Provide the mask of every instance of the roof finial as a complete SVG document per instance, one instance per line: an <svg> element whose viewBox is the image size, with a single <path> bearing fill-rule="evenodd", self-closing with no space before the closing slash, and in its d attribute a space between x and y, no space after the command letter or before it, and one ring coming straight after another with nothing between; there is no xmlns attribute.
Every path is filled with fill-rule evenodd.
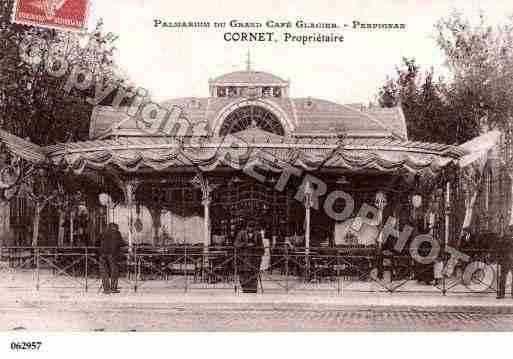
<svg viewBox="0 0 513 359"><path fill-rule="evenodd" d="M247 71L251 71L251 57L250 50L247 51L246 69Z"/></svg>

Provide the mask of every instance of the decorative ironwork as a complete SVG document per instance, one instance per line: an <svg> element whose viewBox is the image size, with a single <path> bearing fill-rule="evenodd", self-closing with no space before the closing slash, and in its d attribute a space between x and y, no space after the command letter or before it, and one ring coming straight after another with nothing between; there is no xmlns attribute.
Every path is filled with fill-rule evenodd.
<svg viewBox="0 0 513 359"><path fill-rule="evenodd" d="M508 198L513 199L513 162L513 126L509 122L503 130L501 152L503 168L509 177L511 185L511 187L508 191ZM508 223L508 225L513 225L513 201L511 204L511 208L509 208L510 216Z"/></svg>
<svg viewBox="0 0 513 359"><path fill-rule="evenodd" d="M228 115L223 124L220 131L220 135L223 136L241 131L252 127L253 125L267 132L273 133L284 137L285 132L281 123L275 115L266 109L258 106L250 105L239 108Z"/></svg>
<svg viewBox="0 0 513 359"><path fill-rule="evenodd" d="M444 294L452 292L459 295L466 293L471 294L496 295L496 287L493 280L495 256L489 256L489 248L478 247L465 250L470 263L483 262L490 273L487 277L461 276L449 278L443 286L436 282L421 289L418 284L412 285L412 278L419 278L429 271L433 270L431 266L424 267L416 265L409 256L396 253L391 255L392 273L387 279L379 279L375 263L380 254L374 246L362 246L354 245L335 248L311 247L309 254L302 248L290 248L286 246L270 246L272 262L265 271L258 265L260 254L242 255L234 246L212 246L206 254L200 246L173 245L154 248L134 247L134 255L124 252L119 261L125 290L174 290L192 292L208 289L237 290L239 269L242 264L259 277L260 291L287 292L302 290L324 292L331 291L360 292L364 291L385 292L408 292L417 293L424 290L431 295L435 293ZM0 276L0 287L19 288L35 288L39 290L45 286L53 286L57 283L65 288L87 290L98 288L99 259L96 247L59 248L55 247L0 247L0 255L9 265L10 276ZM33 281L26 280L26 269L34 270ZM8 283L6 277L15 278L18 274L22 280Z"/></svg>
<svg viewBox="0 0 513 359"><path fill-rule="evenodd" d="M41 203L51 201L58 195L59 191L59 186L55 179L50 172L50 169L40 166L42 167L35 168L31 175L26 177L23 182L23 188L28 197L35 202L39 202Z"/></svg>
<svg viewBox="0 0 513 359"><path fill-rule="evenodd" d="M504 129L503 133L501 153L505 167L509 174L513 173L513 129L511 125L509 125Z"/></svg>
<svg viewBox="0 0 513 359"><path fill-rule="evenodd" d="M304 189L304 202L305 208L309 208L313 207L313 190L312 186L310 182L307 182Z"/></svg>
<svg viewBox="0 0 513 359"><path fill-rule="evenodd" d="M21 158L18 156L13 154L6 145L2 142L0 145L0 190L5 190L13 188L20 180L22 176L22 169Z"/></svg>
<svg viewBox="0 0 513 359"><path fill-rule="evenodd" d="M135 197L136 191L139 186L141 182L137 179L128 179L130 180L123 181L123 185L122 187L124 194L125 200L127 205L131 206L135 201Z"/></svg>
<svg viewBox="0 0 513 359"><path fill-rule="evenodd" d="M211 183L207 177L200 173L199 173L191 180L191 184L192 184L198 188L200 188L202 192L202 202L203 204L208 203L211 201L212 197L211 195L213 190L219 186L218 184Z"/></svg>

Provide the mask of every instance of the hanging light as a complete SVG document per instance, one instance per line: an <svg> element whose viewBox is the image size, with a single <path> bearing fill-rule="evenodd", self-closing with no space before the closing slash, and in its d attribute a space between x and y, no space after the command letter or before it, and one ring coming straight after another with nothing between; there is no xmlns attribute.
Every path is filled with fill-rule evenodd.
<svg viewBox="0 0 513 359"><path fill-rule="evenodd" d="M111 197L106 193L101 193L99 196L99 201L102 206L108 206L111 202Z"/></svg>
<svg viewBox="0 0 513 359"><path fill-rule="evenodd" d="M411 198L411 200L413 207L417 209L421 207L422 205L422 196L419 194L414 194Z"/></svg>
<svg viewBox="0 0 513 359"><path fill-rule="evenodd" d="M376 194L375 201L375 205L379 210L383 210L387 205L387 200L385 192L379 191Z"/></svg>

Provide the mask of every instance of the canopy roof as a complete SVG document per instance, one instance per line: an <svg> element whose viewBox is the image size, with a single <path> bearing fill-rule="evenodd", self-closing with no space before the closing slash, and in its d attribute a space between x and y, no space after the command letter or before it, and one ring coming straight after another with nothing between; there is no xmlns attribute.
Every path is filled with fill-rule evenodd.
<svg viewBox="0 0 513 359"><path fill-rule="evenodd" d="M0 141L5 144L9 151L15 155L29 162L34 163L38 163L46 161L46 156L44 150L39 146L33 143L28 140L23 139L8 132L0 129Z"/></svg>
<svg viewBox="0 0 513 359"><path fill-rule="evenodd" d="M252 128L224 137L215 137L202 139L163 137L121 137L116 139L98 140L61 144L47 147L45 151L50 159L56 164L64 165L78 173L82 172L85 168L102 169L112 165L130 173L145 169L161 171L173 168L194 167L204 170L213 170L219 166L236 167L240 165L228 160L236 158L245 161L259 159L273 167L279 168L286 164L310 171L325 168L354 171L390 172L403 169L412 172L426 171L432 174L448 163L463 156L466 152L454 146L389 139L324 137L320 138L294 138L268 133L256 128Z"/></svg>
<svg viewBox="0 0 513 359"><path fill-rule="evenodd" d="M487 160L490 151L499 146L501 135L500 131L495 130L486 133L460 145L459 148L469 152L459 161L460 167L464 168L470 165L477 165L482 168Z"/></svg>
<svg viewBox="0 0 513 359"><path fill-rule="evenodd" d="M284 165L293 166L307 170L333 169L350 172L363 171L378 173L400 171L434 173L447 164L469 153L469 148L437 144L408 141L405 119L401 107L383 109L354 105L346 105L314 98L289 98L289 82L271 73L247 70L228 73L209 81L210 97L199 98L189 97L173 99L162 103L157 110L166 110L163 119L176 118L175 122L170 122L172 128L185 128L186 134L147 129L148 121L143 121L142 114L148 112L141 109L132 113L134 109L99 106L94 109L91 120L89 141L59 144L42 148L3 131L0 138L13 151L34 163L47 160L79 173L85 170L119 170L124 172L186 170L192 167L210 171L218 167L240 168L240 164L227 161L236 157L242 162L260 158L275 171ZM232 86L237 87L235 91L224 91ZM234 144L243 152L237 154ZM145 104L153 109L156 104Z"/></svg>
<svg viewBox="0 0 513 359"><path fill-rule="evenodd" d="M220 168L240 169L249 161L259 160L259 165L276 172L291 166L309 171L324 170L335 170L340 173L398 173L405 172L431 176L435 176L442 167L467 155L470 151L455 146L408 141L389 138L357 138L332 136L316 137L299 137L281 136L263 131L257 128L252 128L224 137L196 138L154 137L124 137L57 144L45 147L40 147L0 129L0 139L11 152L32 163L42 163L48 161L79 174L84 172L109 171L132 173L142 173L179 170L183 171L194 170L210 171Z"/></svg>

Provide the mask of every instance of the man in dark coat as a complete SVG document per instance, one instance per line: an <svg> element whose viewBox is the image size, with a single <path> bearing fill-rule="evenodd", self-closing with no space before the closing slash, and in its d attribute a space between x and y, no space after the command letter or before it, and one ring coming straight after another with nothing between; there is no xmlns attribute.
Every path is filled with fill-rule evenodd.
<svg viewBox="0 0 513 359"><path fill-rule="evenodd" d="M428 261L425 263L420 262L422 261L414 260L414 270L415 278L419 283L423 283L426 285L430 285L435 281L434 272L434 261ZM404 248L410 248L411 241L415 238L420 235L426 235L430 233L429 229L425 227L423 223L416 225L412 222L409 223L414 229L409 239L409 243ZM431 254L432 248L432 244L424 240L419 246L417 250L418 255L423 258L427 258Z"/></svg>
<svg viewBox="0 0 513 359"><path fill-rule="evenodd" d="M118 225L114 223L110 223L107 229L103 234L101 238L100 253L100 268L102 279L103 290L105 294L115 293L119 293L118 286L118 265L117 263L120 257L121 249L125 244L118 229Z"/></svg>
<svg viewBox="0 0 513 359"><path fill-rule="evenodd" d="M243 227L237 234L234 244L236 249L237 261L237 268L240 284L244 293L257 293L257 286L259 277L260 263L264 250L261 235L257 230L254 222L249 222L246 228Z"/></svg>
<svg viewBox="0 0 513 359"><path fill-rule="evenodd" d="M513 270L513 226L510 225L508 230L502 238L498 241L496 250L497 256L497 261L500 266L500 272L499 283L497 291L497 299L502 299L505 297L506 281L508 273ZM511 294L513 298L513 282L512 285L512 292Z"/></svg>

